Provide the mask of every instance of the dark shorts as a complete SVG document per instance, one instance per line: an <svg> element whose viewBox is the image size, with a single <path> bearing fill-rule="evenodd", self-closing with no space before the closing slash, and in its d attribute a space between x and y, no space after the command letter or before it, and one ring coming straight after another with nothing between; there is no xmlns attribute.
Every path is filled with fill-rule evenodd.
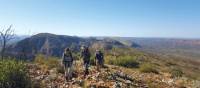
<svg viewBox="0 0 200 88"><path fill-rule="evenodd" d="M84 66L86 70L88 70L90 62L89 60L84 60Z"/></svg>
<svg viewBox="0 0 200 88"><path fill-rule="evenodd" d="M64 66L65 67L72 67L72 62L63 61L65 62L63 62Z"/></svg>
<svg viewBox="0 0 200 88"><path fill-rule="evenodd" d="M100 65L103 65L103 60L99 60L96 62Z"/></svg>
<svg viewBox="0 0 200 88"><path fill-rule="evenodd" d="M84 64L89 64L91 62L88 60L84 60Z"/></svg>

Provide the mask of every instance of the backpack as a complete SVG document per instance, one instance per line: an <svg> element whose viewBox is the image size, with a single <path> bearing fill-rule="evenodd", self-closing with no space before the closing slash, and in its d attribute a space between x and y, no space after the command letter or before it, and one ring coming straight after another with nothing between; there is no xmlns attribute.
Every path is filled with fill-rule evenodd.
<svg viewBox="0 0 200 88"><path fill-rule="evenodd" d="M90 52L88 51L83 51L82 54L83 59L86 60L90 60Z"/></svg>
<svg viewBox="0 0 200 88"><path fill-rule="evenodd" d="M96 58L97 60L102 61L103 59L103 53L97 52L96 53Z"/></svg>
<svg viewBox="0 0 200 88"><path fill-rule="evenodd" d="M68 62L72 62L73 60L72 55L71 57L71 52L67 52L63 54L63 61Z"/></svg>

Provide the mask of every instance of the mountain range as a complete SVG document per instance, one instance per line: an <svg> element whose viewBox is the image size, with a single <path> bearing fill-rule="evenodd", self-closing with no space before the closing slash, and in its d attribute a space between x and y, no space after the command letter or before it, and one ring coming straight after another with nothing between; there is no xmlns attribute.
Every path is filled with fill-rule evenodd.
<svg viewBox="0 0 200 88"><path fill-rule="evenodd" d="M74 51L79 51L81 46L89 46L93 48L94 49L99 49L99 48L107 50L107 49L111 49L114 47L126 47L125 45L118 41L111 39L107 38L99 40L99 39L94 38L90 37L86 38L73 36L59 35L52 34L48 33L40 33L26 38L21 40L16 43L14 43L8 47L7 54L10 56L14 56L18 58L34 58L34 55L39 54L47 54L51 56L55 56L60 57L62 54L64 49L68 47L72 49Z"/></svg>
<svg viewBox="0 0 200 88"><path fill-rule="evenodd" d="M8 51L10 51L6 53L13 56L16 56L22 58L28 57L28 58L32 57L33 58L35 54L40 54L38 53L47 54L53 56L61 56L64 49L64 48L68 47L72 48L73 51L79 51L82 45L89 46L93 49L103 49L108 50L113 48L114 47L124 47L135 48L142 51L150 53L157 54L163 56L174 56L187 59L196 59L198 60L200 56L200 39L179 39L159 38L145 38L125 37L81 37L73 36L59 35L47 33L40 33L35 35L27 37L21 37L23 38L18 37L17 40L8 47Z"/></svg>
<svg viewBox="0 0 200 88"><path fill-rule="evenodd" d="M157 54L159 54L161 56L171 56L180 58L191 59L196 59L198 60L200 56L200 39L181 39L159 38L142 38L126 37L117 37L119 38L114 38L115 40L122 41L127 43L131 43L133 42L141 46L142 47L137 47L138 49L143 51L152 53Z"/></svg>
<svg viewBox="0 0 200 88"><path fill-rule="evenodd" d="M75 60L74 64L76 69L74 73L80 76L76 76L72 83L75 88L79 86L83 86L82 84L89 86L94 86L106 84L104 88L113 88L110 86L117 86L119 82L121 87L131 86L138 88L146 88L150 87L155 88L169 88L183 88L187 87L192 88L198 88L199 84L200 75L199 74L200 70L199 49L199 40L179 39L150 38L110 37L81 37L73 36L59 35L47 33L41 33L23 38L17 38L20 40L13 40L16 42L10 43L6 53L9 56L24 60L30 61L24 66L27 66L31 79L34 80L34 84L45 87L54 87L54 85L60 88L66 88L69 84L65 83L64 75L64 71L61 66L59 57L61 57L63 52L64 48L69 47L73 52L73 56ZM79 54L81 45L88 46L92 54L91 60L91 64L90 68L91 74L85 79L81 77L83 69L82 68L82 61ZM102 68L101 72L96 71L94 53L96 49L101 49L104 51L105 63L105 68ZM81 83L83 79L85 82Z"/></svg>

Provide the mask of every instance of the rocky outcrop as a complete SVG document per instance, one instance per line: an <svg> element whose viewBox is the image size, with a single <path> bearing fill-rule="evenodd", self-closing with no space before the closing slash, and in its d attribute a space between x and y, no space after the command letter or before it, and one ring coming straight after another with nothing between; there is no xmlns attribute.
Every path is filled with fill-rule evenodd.
<svg viewBox="0 0 200 88"><path fill-rule="evenodd" d="M197 84L200 82L196 81L189 81L188 82L186 78L182 78L176 79L170 78L169 74L164 73L160 74L148 73L141 73L137 71L124 68L116 66L106 65L108 66L104 68L99 72L95 70L97 69L93 66L90 67L90 73L85 79L83 76L83 69L79 67L82 65L80 63L77 68L74 69L77 76L73 76L75 77L69 82L66 82L65 79L64 74L60 73L54 68L44 71L39 65L33 64L27 64L28 70L29 68L29 73L31 78L35 84L39 85L45 88L81 88L85 87L90 88L147 88L151 87L166 88L171 88L190 87L198 86ZM184 85L180 83L185 83Z"/></svg>

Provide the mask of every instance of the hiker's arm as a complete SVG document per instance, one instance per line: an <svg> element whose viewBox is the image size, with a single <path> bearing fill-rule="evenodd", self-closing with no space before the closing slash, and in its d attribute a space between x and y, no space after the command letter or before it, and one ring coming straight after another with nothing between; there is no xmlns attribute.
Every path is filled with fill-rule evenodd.
<svg viewBox="0 0 200 88"><path fill-rule="evenodd" d="M104 53L102 53L102 59L104 65L105 58L104 57Z"/></svg>
<svg viewBox="0 0 200 88"><path fill-rule="evenodd" d="M102 53L102 58L104 63L104 53Z"/></svg>

